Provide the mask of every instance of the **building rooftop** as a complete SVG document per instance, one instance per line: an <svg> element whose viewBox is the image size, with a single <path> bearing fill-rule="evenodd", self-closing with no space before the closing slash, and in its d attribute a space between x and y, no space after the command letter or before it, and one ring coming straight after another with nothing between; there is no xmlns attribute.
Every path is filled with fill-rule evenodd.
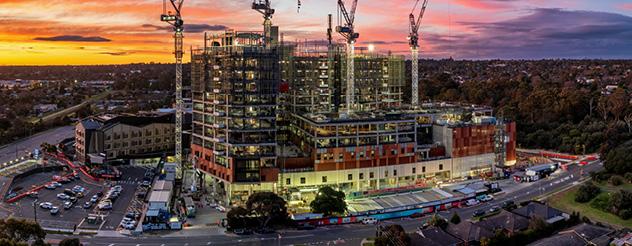
<svg viewBox="0 0 632 246"><path fill-rule="evenodd" d="M549 223L553 223L560 220L564 220L564 213L561 211L543 204L535 202L532 202L527 205L516 209L511 212L520 215L524 217L529 218L535 217L543 219Z"/></svg>
<svg viewBox="0 0 632 246"><path fill-rule="evenodd" d="M157 191L152 191L148 201L150 202L148 203L166 203L170 201L171 193L171 191L165 190L155 190Z"/></svg>
<svg viewBox="0 0 632 246"><path fill-rule="evenodd" d="M173 188L173 183L170 181L161 180L157 180L154 184L152 188L153 191L171 191Z"/></svg>
<svg viewBox="0 0 632 246"><path fill-rule="evenodd" d="M143 127L150 124L159 123L175 123L175 114L171 113L164 113L156 112L154 113L149 113L134 115L126 115L104 114L96 116L92 116L81 120L80 124L86 129L94 130L106 128L119 124L123 124L128 125L139 127Z"/></svg>
<svg viewBox="0 0 632 246"><path fill-rule="evenodd" d="M480 241L481 238L491 238L495 233L491 231L468 221L464 221L460 223L455 225L455 224L450 223L446 229L447 232L457 237L466 242L476 241Z"/></svg>
<svg viewBox="0 0 632 246"><path fill-rule="evenodd" d="M502 209L499 214L489 217L483 220L475 223L476 225L484 228L491 231L495 231L499 229L503 229L509 232L516 232L524 230L528 228L529 224L529 220L526 218L507 211Z"/></svg>
<svg viewBox="0 0 632 246"><path fill-rule="evenodd" d="M416 233L419 237L415 236L411 237L411 245L437 245L442 246L461 245L463 241L452 235L437 227L431 227L426 229L420 230Z"/></svg>

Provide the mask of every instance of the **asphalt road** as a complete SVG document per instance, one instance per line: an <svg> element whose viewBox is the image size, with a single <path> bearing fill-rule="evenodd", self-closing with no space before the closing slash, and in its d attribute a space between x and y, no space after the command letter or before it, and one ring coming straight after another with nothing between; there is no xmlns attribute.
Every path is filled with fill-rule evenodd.
<svg viewBox="0 0 632 246"><path fill-rule="evenodd" d="M310 231L296 231L290 230L272 234L260 235L239 236L230 234L207 236L170 237L151 236L133 237L101 237L81 236L81 241L86 245L94 245L123 246L131 245L135 246L152 245L168 246L173 245L187 246L200 245L291 245L295 244L316 245L358 245L363 238L375 236L375 225L350 224L346 225L321 227ZM580 170L584 169L583 178L587 177L590 171L596 171L602 167L598 162L583 167L571 166L568 171L560 173L559 175L534 182L525 188L515 190L510 193L498 195L494 201L467 208L455 208L448 211L441 212L440 215L447 217L454 212L458 213L462 219L469 219L474 211L481 209L488 210L491 206L498 205L506 200L514 200L517 204L523 201L529 200L578 184L582 177ZM424 223L430 216L419 218L405 218L380 222L384 224L400 224L408 231L413 231ZM69 236L59 235L49 235L48 237L53 243Z"/></svg>
<svg viewBox="0 0 632 246"><path fill-rule="evenodd" d="M56 128L36 134L32 136L12 143L4 146L0 147L0 164L16 159L16 154L18 158L26 155L34 149L39 147L42 143L46 142L51 143L57 143L66 138L72 137L74 134L74 126L65 126Z"/></svg>

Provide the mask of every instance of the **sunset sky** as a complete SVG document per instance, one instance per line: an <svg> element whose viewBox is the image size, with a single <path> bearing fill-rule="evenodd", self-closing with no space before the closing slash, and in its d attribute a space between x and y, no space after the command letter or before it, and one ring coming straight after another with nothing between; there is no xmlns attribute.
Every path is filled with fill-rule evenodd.
<svg viewBox="0 0 632 246"><path fill-rule="evenodd" d="M595 58L632 58L632 3L628 0L431 0L422 25L421 58L490 59ZM0 0L0 65L93 64L116 64L136 62L172 62L172 34L159 19L163 0ZM406 39L408 32L408 17L415 0L359 0L355 29L360 33L359 46L373 44L382 52L391 51L398 54L409 54ZM262 16L249 8L251 0L185 0L183 15L186 22L185 47L202 45L203 32L219 32L227 28L261 31ZM272 0L276 12L273 21L285 35L285 40L325 39L327 13L336 13L336 0L302 0L302 8L298 14L296 0Z"/></svg>

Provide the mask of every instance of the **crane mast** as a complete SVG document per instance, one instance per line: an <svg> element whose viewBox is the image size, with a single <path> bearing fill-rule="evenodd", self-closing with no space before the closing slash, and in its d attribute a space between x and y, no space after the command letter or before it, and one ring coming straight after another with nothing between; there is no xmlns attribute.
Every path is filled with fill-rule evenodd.
<svg viewBox="0 0 632 246"><path fill-rule="evenodd" d="M176 63L176 110L175 141L175 157L177 165L181 168L183 168L182 161L182 131L183 113L184 105L182 91L182 69L183 47L183 39L184 23L181 16L181 11L184 0L169 0L175 12L167 11L167 5L166 0L163 0L163 13L161 16L161 21L168 23L174 27L174 51Z"/></svg>
<svg viewBox="0 0 632 246"><path fill-rule="evenodd" d="M419 103L418 98L419 91L418 86L419 77L418 76L418 69L419 55L418 51L419 45L419 36L418 31L426 9L429 0L424 0L419 14L416 19L414 13L420 0L416 0L415 4L409 16L410 29L410 33L408 38L411 49L412 55L411 53L412 66L411 70L412 74L411 97L411 105L417 108Z"/></svg>
<svg viewBox="0 0 632 246"><path fill-rule="evenodd" d="M271 5L270 0L254 0L252 5L252 9L255 10L263 15L264 19L263 25L264 27L264 45L268 47L271 43L271 34L272 24L271 19L273 16L275 12L275 10L271 8Z"/></svg>
<svg viewBox="0 0 632 246"><path fill-rule="evenodd" d="M344 22L343 24L338 23L340 24L336 27L336 31L342 35L346 39L347 45L346 77L347 81L347 87L345 96L346 98L346 114L350 115L353 110L354 100L355 95L354 72L354 56L355 54L354 49L354 45L357 38L359 38L359 33L356 33L354 27L355 14L357 7L358 0L353 0L352 6L350 12L347 11L345 4L343 0L338 0L338 5L339 13L343 16Z"/></svg>

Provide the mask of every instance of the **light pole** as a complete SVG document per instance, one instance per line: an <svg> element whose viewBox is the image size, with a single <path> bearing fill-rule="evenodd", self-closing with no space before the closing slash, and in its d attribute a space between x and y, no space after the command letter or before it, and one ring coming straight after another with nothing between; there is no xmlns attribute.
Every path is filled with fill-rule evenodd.
<svg viewBox="0 0 632 246"><path fill-rule="evenodd" d="M37 198L34 202L33 200L33 204L34 218L34 219L37 224L37 207L36 205L38 201L38 200Z"/></svg>

